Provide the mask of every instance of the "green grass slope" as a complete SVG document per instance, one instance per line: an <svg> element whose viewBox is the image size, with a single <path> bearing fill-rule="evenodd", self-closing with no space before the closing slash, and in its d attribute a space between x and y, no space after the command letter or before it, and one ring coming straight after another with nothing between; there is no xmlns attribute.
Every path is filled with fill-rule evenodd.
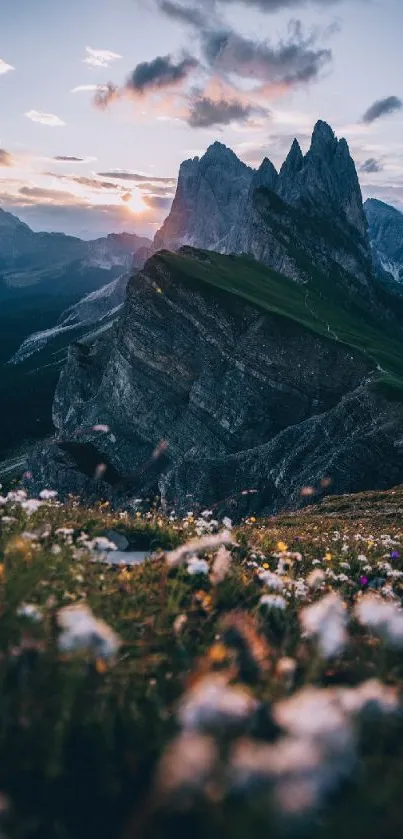
<svg viewBox="0 0 403 839"><path fill-rule="evenodd" d="M161 252L158 257L185 282L205 284L238 296L263 310L288 318L328 339L341 342L363 353L372 359L379 373L374 384L386 394L403 399L403 339L393 334L393 325L379 324L374 317L350 300L345 302L332 282L316 271L312 274L312 281L307 285L301 285L247 257L239 256L224 256L212 252L198 251L201 257L200 261L182 253Z"/></svg>

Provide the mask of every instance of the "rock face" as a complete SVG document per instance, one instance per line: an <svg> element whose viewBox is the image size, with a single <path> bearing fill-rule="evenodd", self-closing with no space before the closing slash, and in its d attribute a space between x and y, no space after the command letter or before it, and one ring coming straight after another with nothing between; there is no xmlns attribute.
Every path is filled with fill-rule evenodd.
<svg viewBox="0 0 403 839"><path fill-rule="evenodd" d="M403 214L393 207L375 199L368 199L364 205L369 227L369 233L375 264L384 271L397 283L403 283Z"/></svg>
<svg viewBox="0 0 403 839"><path fill-rule="evenodd" d="M196 158L183 162L180 168L176 193L170 214L154 238L154 250L164 248L175 250L185 244L222 252L226 252L228 237L238 217L240 203L247 194L253 173L230 149L216 141L202 158Z"/></svg>
<svg viewBox="0 0 403 839"><path fill-rule="evenodd" d="M301 489L306 485L320 488L323 478L332 478L332 490L337 493L392 485L403 479L403 404L389 402L372 391L369 383L376 366L371 359L341 343L322 337L294 320L267 313L234 295L197 283L172 269L163 251L153 257L129 283L126 303L119 321L107 336L83 341L70 347L68 364L61 375L53 408L58 439L36 455L31 465L35 490L44 485L57 488L61 493L75 491L88 498L107 497L117 501L159 492L166 506L181 512L207 504L236 515L250 511L269 512L302 504ZM102 479L94 478L98 464L102 464ZM195 260L209 259L207 254L192 253ZM93 429L100 425L110 428L106 434Z"/></svg>

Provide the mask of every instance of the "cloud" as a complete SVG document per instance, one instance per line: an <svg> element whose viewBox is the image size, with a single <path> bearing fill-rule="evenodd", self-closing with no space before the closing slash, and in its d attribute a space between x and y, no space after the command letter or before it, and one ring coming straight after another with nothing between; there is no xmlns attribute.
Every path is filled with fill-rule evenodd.
<svg viewBox="0 0 403 839"><path fill-rule="evenodd" d="M86 56L83 60L83 62L92 67L99 68L107 68L115 61L122 58L121 55L108 50L102 50L94 49L90 47L86 47Z"/></svg>
<svg viewBox="0 0 403 839"><path fill-rule="evenodd" d="M83 92L106 92L108 89L108 85L103 85L97 84L91 83L93 84L85 84L79 85L75 87L71 90L72 93Z"/></svg>
<svg viewBox="0 0 403 839"><path fill-rule="evenodd" d="M383 99L377 100L367 109L362 118L362 122L369 124L382 117L393 113L403 108L403 101L393 95Z"/></svg>
<svg viewBox="0 0 403 839"><path fill-rule="evenodd" d="M0 167L11 167L15 164L14 163L13 159L9 152L5 150L0 148Z"/></svg>
<svg viewBox="0 0 403 839"><path fill-rule="evenodd" d="M19 189L19 194L27 199L31 199L35 202L40 201L43 203L79 203L79 199L71 193L60 190L48 189L40 187L29 187L25 186Z"/></svg>
<svg viewBox="0 0 403 839"><path fill-rule="evenodd" d="M102 181L96 178L92 178L90 177L51 172L52 171L47 171L42 174L44 175L64 182L75 183L86 188L98 190L118 190L119 188L117 185L108 181Z"/></svg>
<svg viewBox="0 0 403 839"><path fill-rule="evenodd" d="M250 116L255 115L258 111L262 115L268 115L269 112L255 107L251 105L245 105L236 100L228 101L224 99L215 101L208 97L201 97L193 101L188 119L188 124L194 128L206 128L221 125L228 125L233 122L245 122Z"/></svg>
<svg viewBox="0 0 403 839"><path fill-rule="evenodd" d="M164 197L153 195L143 195L142 199L147 206L151 209L160 210L170 210L172 203L172 197Z"/></svg>
<svg viewBox="0 0 403 839"><path fill-rule="evenodd" d="M150 175L146 175L126 170L109 170L111 171L97 173L100 178L111 178L120 179L128 181L133 181L139 183L146 182L161 183L172 184L176 183L176 178L161 177Z"/></svg>
<svg viewBox="0 0 403 839"><path fill-rule="evenodd" d="M316 32L304 37L300 21L292 21L289 26L288 37L274 47L267 41L258 42L243 36L230 29L218 31L207 31L202 33L202 45L205 58L212 68L225 74L234 73L241 77L278 85L292 86L302 82L307 82L317 77L322 69L332 58L331 49L315 48Z"/></svg>
<svg viewBox="0 0 403 839"><path fill-rule="evenodd" d="M193 25L201 29L206 23L206 18L200 10L193 6L184 6L171 0L160 0L159 5L160 9L169 17L183 23Z"/></svg>
<svg viewBox="0 0 403 839"><path fill-rule="evenodd" d="M383 170L383 166L379 161L374 158L370 158L360 165L359 171L365 173L375 173L379 172Z"/></svg>
<svg viewBox="0 0 403 839"><path fill-rule="evenodd" d="M32 110L25 113L25 116L31 120L31 121L52 127L64 126L65 122L55 115L34 110Z"/></svg>
<svg viewBox="0 0 403 839"><path fill-rule="evenodd" d="M2 75L14 70L15 68L11 65L7 63L2 59L0 57L0 75Z"/></svg>
<svg viewBox="0 0 403 839"><path fill-rule="evenodd" d="M206 8L207 12L210 14L221 5L224 6L238 1L248 8L255 8L263 12L273 13L287 9L303 7L310 4L325 8L329 8L333 5L338 4L342 0L199 0L199 5ZM170 2L170 0L158 0L159 6L163 12L175 19L194 24L193 15L201 14L197 7L193 4L183 6L175 2ZM364 0L364 2L370 2L370 0Z"/></svg>
<svg viewBox="0 0 403 839"><path fill-rule="evenodd" d="M117 85L111 82L108 83L108 84L102 87L98 86L94 98L94 103L96 107L102 110L106 109L107 107L121 95L121 91Z"/></svg>
<svg viewBox="0 0 403 839"><path fill-rule="evenodd" d="M175 87L188 78L193 69L198 66L198 61L185 53L180 61L175 62L170 55L159 56L148 62L143 62L137 65L128 78L124 85L120 87L110 81L103 89L98 90L94 98L94 103L98 108L105 109L118 98L126 96L138 96Z"/></svg>
<svg viewBox="0 0 403 839"><path fill-rule="evenodd" d="M179 62L175 63L170 55L159 56L149 62L142 62L134 69L126 83L126 89L135 93L142 94L148 91L161 89L174 86L180 83L187 78L192 69L198 66L197 60L186 54Z"/></svg>
<svg viewBox="0 0 403 839"><path fill-rule="evenodd" d="M53 159L60 162L84 162L84 158L73 156L68 156L58 155L60 156L55 156Z"/></svg>

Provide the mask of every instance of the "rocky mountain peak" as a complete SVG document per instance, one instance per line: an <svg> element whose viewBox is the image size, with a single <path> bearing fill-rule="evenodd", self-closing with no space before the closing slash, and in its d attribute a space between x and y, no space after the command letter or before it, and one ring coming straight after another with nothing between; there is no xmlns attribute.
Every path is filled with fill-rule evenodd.
<svg viewBox="0 0 403 839"><path fill-rule="evenodd" d="M321 120L318 120L314 127L311 140L310 152L313 153L321 154L334 151L338 142L333 130L327 123Z"/></svg>
<svg viewBox="0 0 403 839"><path fill-rule="evenodd" d="M259 168L253 176L251 188L265 187L274 190L278 179L278 173L272 162L266 156Z"/></svg>

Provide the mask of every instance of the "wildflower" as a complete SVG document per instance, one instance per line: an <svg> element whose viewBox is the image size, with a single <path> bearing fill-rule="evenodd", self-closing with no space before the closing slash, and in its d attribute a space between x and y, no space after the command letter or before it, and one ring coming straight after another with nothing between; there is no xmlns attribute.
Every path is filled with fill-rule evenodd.
<svg viewBox="0 0 403 839"><path fill-rule="evenodd" d="M310 573L307 578L307 583L309 587L314 590L320 587L325 580L326 579L325 575L323 571L319 569L316 569Z"/></svg>
<svg viewBox="0 0 403 839"><path fill-rule="evenodd" d="M390 557L393 559L399 559L400 557L400 555L399 551L395 550L393 550L392 552L391 550Z"/></svg>
<svg viewBox="0 0 403 839"><path fill-rule="evenodd" d="M58 493L56 492L57 491L44 489L39 494L40 499L45 500L51 500L57 497Z"/></svg>
<svg viewBox="0 0 403 839"><path fill-rule="evenodd" d="M226 517L224 517L222 521L222 523L225 529L230 530L232 529L232 521L230 518Z"/></svg>
<svg viewBox="0 0 403 839"><path fill-rule="evenodd" d="M278 660L276 667L276 674L285 684L287 688L291 687L293 683L297 666L296 660L290 657L284 656Z"/></svg>
<svg viewBox="0 0 403 839"><path fill-rule="evenodd" d="M188 620L187 615L183 614L176 616L173 626L174 631L176 635L179 635L184 627L187 621Z"/></svg>
<svg viewBox="0 0 403 839"><path fill-rule="evenodd" d="M211 581L215 586L224 581L230 569L232 557L230 552L223 546L219 548L213 563L211 577Z"/></svg>
<svg viewBox="0 0 403 839"><path fill-rule="evenodd" d="M231 729L245 723L257 709L258 703L244 687L228 685L226 676L215 673L199 680L185 695L181 701L178 712L179 721L183 729L190 731L198 731L207 733L222 732L226 729Z"/></svg>
<svg viewBox="0 0 403 839"><path fill-rule="evenodd" d="M403 643L403 612L396 603L386 602L375 594L371 594L364 595L355 607L355 614L358 620L362 625L366 626L392 645L400 647Z"/></svg>
<svg viewBox="0 0 403 839"><path fill-rule="evenodd" d="M369 581L367 577L365 576L361 576L360 578L360 582L361 586L365 587L367 586Z"/></svg>
<svg viewBox="0 0 403 839"><path fill-rule="evenodd" d="M38 607L34 604L30 604L22 603L18 608L16 614L20 617L26 617L36 622L40 622L43 618L42 613Z"/></svg>
<svg viewBox="0 0 403 839"><path fill-rule="evenodd" d="M346 625L347 621L345 605L337 594L333 593L326 596L314 604L303 609L300 614L300 619L301 625L305 633L309 636L314 636L317 638L320 651L323 656L327 658L339 655L342 651L347 640Z"/></svg>
<svg viewBox="0 0 403 839"><path fill-rule="evenodd" d="M230 532L225 530L217 534L203 536L199 539L193 539L178 548L167 553L166 558L168 565L174 567L186 561L190 555L197 554L203 551L211 551L216 550L223 545L232 544L233 540Z"/></svg>
<svg viewBox="0 0 403 839"><path fill-rule="evenodd" d="M204 574L208 574L209 570L209 566L206 560L198 558L199 557L195 556L190 558L188 561L187 570L189 575Z"/></svg>
<svg viewBox="0 0 403 839"><path fill-rule="evenodd" d="M285 599L280 595L268 594L261 597L259 601L259 605L267 607L269 609L277 609L284 610L287 604Z"/></svg>
<svg viewBox="0 0 403 839"><path fill-rule="evenodd" d="M213 738L190 731L185 731L180 734L165 750L159 763L155 781L155 785L158 798L167 798L178 797L185 800L190 795L203 789L213 773L214 767L218 759L217 747Z"/></svg>
<svg viewBox="0 0 403 839"><path fill-rule="evenodd" d="M327 562L330 562L332 559L332 554L330 552L326 552L324 558Z"/></svg>
<svg viewBox="0 0 403 839"><path fill-rule="evenodd" d="M117 654L121 642L117 634L105 621L96 618L90 608L85 604L78 604L64 607L59 610L57 617L58 623L62 630L58 638L59 649L64 652L83 652L92 653L97 658L111 659Z"/></svg>
<svg viewBox="0 0 403 839"><path fill-rule="evenodd" d="M268 587L275 591L283 591L284 587L284 581L276 574L270 571L263 570L265 571L259 571L258 575L260 580Z"/></svg>
<svg viewBox="0 0 403 839"><path fill-rule="evenodd" d="M283 541L280 540L277 544L277 550L280 552L285 552L289 549L288 548L287 544Z"/></svg>

